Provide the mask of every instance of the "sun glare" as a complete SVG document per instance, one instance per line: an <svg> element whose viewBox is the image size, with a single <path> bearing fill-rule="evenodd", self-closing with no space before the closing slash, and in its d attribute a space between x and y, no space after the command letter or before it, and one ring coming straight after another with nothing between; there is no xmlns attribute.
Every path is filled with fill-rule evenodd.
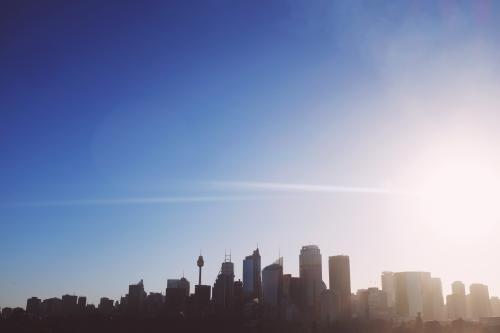
<svg viewBox="0 0 500 333"><path fill-rule="evenodd" d="M473 149L465 149L461 146L461 149L449 149L438 154L432 154L427 161L427 166L421 170L423 174L419 178L418 195L421 206L421 213L426 221L430 223L430 228L441 235L447 235L451 237L462 237L479 236L488 233L500 219L500 208L499 204L500 194L500 171L492 160L492 156Z"/></svg>

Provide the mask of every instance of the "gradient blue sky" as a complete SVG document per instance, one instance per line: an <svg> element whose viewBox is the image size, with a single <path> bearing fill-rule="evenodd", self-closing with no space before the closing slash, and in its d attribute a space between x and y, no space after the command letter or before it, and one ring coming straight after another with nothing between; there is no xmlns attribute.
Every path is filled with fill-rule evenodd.
<svg viewBox="0 0 500 333"><path fill-rule="evenodd" d="M266 266L282 252L286 271L297 275L299 247L311 243L318 244L323 252L325 282L327 255L350 254L354 289L378 285L381 270L428 270L442 279L446 292L452 280L487 283L492 294L500 294L500 268L492 263L498 261L499 214L487 198L495 197L500 167L499 103L500 3L492 1L448 1L123 1L2 1L0 14L0 306L23 306L30 295L45 298L70 293L87 296L94 303L103 295L115 299L126 293L128 284L144 279L147 291L164 291L167 279L185 275L193 284L196 280L196 259L201 248L206 262L204 281L212 285L226 250L231 249L237 277L241 277L241 261L258 243ZM467 194L436 206L420 197L420 185L445 178L444 186ZM370 191L325 190L316 186L337 186L374 189ZM459 206L471 206L464 215Z"/></svg>

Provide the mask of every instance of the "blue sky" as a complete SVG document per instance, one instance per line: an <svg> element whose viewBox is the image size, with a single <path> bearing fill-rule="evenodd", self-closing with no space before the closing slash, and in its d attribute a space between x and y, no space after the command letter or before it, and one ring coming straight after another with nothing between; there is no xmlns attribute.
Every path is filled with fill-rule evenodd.
<svg viewBox="0 0 500 333"><path fill-rule="evenodd" d="M196 279L195 261L201 248L206 262L205 283L213 283L226 249L231 249L239 278L242 259L259 243L264 265L273 261L280 251L285 257L285 271L297 274L299 246L314 242L321 247L326 268L327 255L351 254L354 289L378 284L381 270L423 269L443 278L446 291L453 280L488 283L492 293L500 294L500 270L488 264L497 249L492 235L498 231L498 212L479 203L477 208L489 214L458 223L448 210L432 211L435 207L402 192L416 193L419 184L439 175L434 165L469 165L466 161L478 161L472 167L444 173L471 178L470 184L493 184L499 174L492 170L490 179L478 181L475 166L499 171L497 131L500 121L494 96L498 93L498 3L491 1L316 1L216 1L212 2L180 1L128 1L4 2L0 11L0 261L0 306L24 305L28 296L50 297L70 293L87 296L95 303L101 295L116 299L127 291L127 285L144 278L147 291L165 290L167 278L179 277L183 272L193 283ZM313 186L339 186L388 190L388 194L324 191ZM470 188L491 195L490 186ZM450 207L470 197L449 201ZM485 232L463 234L475 227Z"/></svg>

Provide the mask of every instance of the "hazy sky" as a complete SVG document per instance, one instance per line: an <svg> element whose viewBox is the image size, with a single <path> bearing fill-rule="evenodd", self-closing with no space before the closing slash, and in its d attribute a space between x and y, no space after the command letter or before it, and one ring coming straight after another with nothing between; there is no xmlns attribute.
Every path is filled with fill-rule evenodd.
<svg viewBox="0 0 500 333"><path fill-rule="evenodd" d="M426 270L443 279L445 293L453 280L488 283L491 294L500 295L500 209L498 205L500 182L500 3L492 1L442 1L221 1L1 1L0 14L0 306L23 306L30 295L45 298L70 293L87 296L94 303L103 295L115 299L127 292L128 284L144 279L146 291L164 291L167 279L185 275L194 285L197 275L196 259L201 249L205 258L204 282L212 285L226 251L231 250L237 278L241 278L242 261L259 243L263 267L283 254L285 272L298 274L298 255L302 244L319 244L323 257L323 277L328 282L327 255L350 254L353 289L378 286L382 270Z"/></svg>

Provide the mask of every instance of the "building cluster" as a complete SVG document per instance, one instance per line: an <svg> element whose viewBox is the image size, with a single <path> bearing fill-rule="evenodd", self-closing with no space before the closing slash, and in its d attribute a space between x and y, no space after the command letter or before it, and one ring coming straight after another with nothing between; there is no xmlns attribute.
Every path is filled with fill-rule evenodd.
<svg viewBox="0 0 500 333"><path fill-rule="evenodd" d="M441 280L426 272L383 272L381 276L381 289L374 287L358 290L354 294L351 289L350 258L345 255L329 256L328 261L328 287L323 280L322 257L319 247L315 245L302 246L299 257L299 277L283 273L283 257L261 269L261 257L258 248L243 259L243 281L235 280L234 265L230 255L226 255L213 286L202 284L203 256L199 256L197 263L199 271L198 281L192 294L189 281L185 278L167 280L165 293L145 292L143 281L129 285L128 293L119 300L102 297L97 307L87 303L85 297L70 295L42 300L36 297L28 298L25 313L39 317L99 313L107 315L165 315L182 317L239 316L250 319L263 318L328 322L349 320L355 318L365 320L377 319L399 321L406 321L420 318L425 321L472 320L500 316L500 299L489 295L488 287L481 284L471 284L467 294L464 283L457 281L452 284L452 293L444 299ZM5 308L1 311L3 317L25 310Z"/></svg>

